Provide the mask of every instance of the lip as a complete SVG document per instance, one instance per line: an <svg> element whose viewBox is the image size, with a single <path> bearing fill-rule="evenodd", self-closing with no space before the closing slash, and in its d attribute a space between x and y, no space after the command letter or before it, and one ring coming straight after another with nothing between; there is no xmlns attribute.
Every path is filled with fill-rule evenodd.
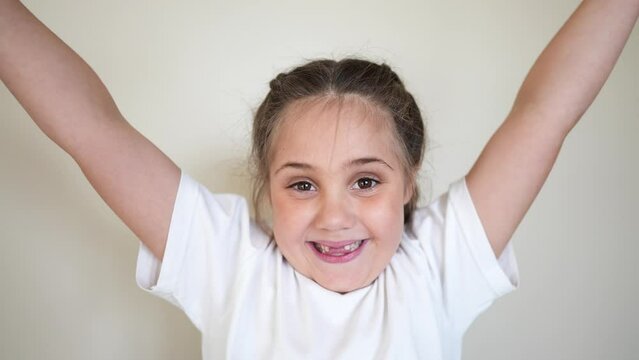
<svg viewBox="0 0 639 360"><path fill-rule="evenodd" d="M310 241L311 242L317 243L322 245L331 247L336 248L343 247L352 243L361 240L359 239L352 239L354 240L340 241L326 241L322 240Z"/></svg>
<svg viewBox="0 0 639 360"><path fill-rule="evenodd" d="M325 262L334 264L339 263L344 263L349 262L355 259L361 253L368 242L367 238L366 240L362 240L362 244L354 251L348 254L341 256L333 256L319 252L315 247L312 242L307 242L306 244L315 255L321 260ZM314 241L323 245L335 247L344 246L358 240L350 240L352 241L338 242Z"/></svg>

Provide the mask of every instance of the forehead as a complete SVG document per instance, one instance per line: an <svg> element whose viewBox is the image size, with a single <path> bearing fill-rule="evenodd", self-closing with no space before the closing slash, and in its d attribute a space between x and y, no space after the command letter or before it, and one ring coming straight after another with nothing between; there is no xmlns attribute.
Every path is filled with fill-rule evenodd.
<svg viewBox="0 0 639 360"><path fill-rule="evenodd" d="M289 104L283 115L272 145L271 169L276 168L287 162L300 162L323 168L335 168L357 159L374 157L379 158L395 168L399 163L397 142L393 131L391 114L357 95L349 96L306 99Z"/></svg>

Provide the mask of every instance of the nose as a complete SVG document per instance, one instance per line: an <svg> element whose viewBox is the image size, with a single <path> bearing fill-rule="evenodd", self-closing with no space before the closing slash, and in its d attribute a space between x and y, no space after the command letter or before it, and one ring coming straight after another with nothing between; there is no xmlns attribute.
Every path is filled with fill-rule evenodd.
<svg viewBox="0 0 639 360"><path fill-rule="evenodd" d="M316 215L315 224L319 229L331 231L345 230L354 227L356 220L356 216L353 201L347 194L339 193L334 193L332 194L326 194L321 197L318 211Z"/></svg>

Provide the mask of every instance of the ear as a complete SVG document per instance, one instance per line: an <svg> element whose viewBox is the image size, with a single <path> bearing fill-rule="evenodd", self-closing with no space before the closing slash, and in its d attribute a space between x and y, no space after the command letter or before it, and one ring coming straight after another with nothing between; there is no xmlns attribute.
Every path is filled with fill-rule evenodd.
<svg viewBox="0 0 639 360"><path fill-rule="evenodd" d="M415 192L416 181L413 174L411 174L411 179L408 179L405 186L404 191L404 195L403 204L405 205L410 201L413 196Z"/></svg>
<svg viewBox="0 0 639 360"><path fill-rule="evenodd" d="M262 196L262 201L265 201L268 205L268 206L272 208L272 202L270 185L270 181L267 181L264 186L264 190Z"/></svg>
<svg viewBox="0 0 639 360"><path fill-rule="evenodd" d="M409 184L410 185L406 187L404 194L403 204L406 205L411 199L414 193L413 186Z"/></svg>

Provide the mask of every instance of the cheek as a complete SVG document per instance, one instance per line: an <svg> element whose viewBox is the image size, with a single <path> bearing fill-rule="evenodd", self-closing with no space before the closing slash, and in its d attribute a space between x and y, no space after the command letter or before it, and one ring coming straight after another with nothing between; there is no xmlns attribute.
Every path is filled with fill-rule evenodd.
<svg viewBox="0 0 639 360"><path fill-rule="evenodd" d="M272 218L274 231L277 231L282 228L286 228L286 221L290 221L290 216L287 214L290 213L290 206L282 199L276 195L271 198L271 202Z"/></svg>
<svg viewBox="0 0 639 360"><path fill-rule="evenodd" d="M403 203L401 197L390 196L386 198L371 199L371 201L362 204L362 213L368 224L369 228L376 229L378 236L396 238L397 242L401 237L401 233L403 229Z"/></svg>
<svg viewBox="0 0 639 360"><path fill-rule="evenodd" d="M303 235L304 230L307 226L310 216L307 209L298 202L290 198L284 194L275 194L271 197L271 201L273 228L274 235L278 243L283 242L293 241Z"/></svg>

